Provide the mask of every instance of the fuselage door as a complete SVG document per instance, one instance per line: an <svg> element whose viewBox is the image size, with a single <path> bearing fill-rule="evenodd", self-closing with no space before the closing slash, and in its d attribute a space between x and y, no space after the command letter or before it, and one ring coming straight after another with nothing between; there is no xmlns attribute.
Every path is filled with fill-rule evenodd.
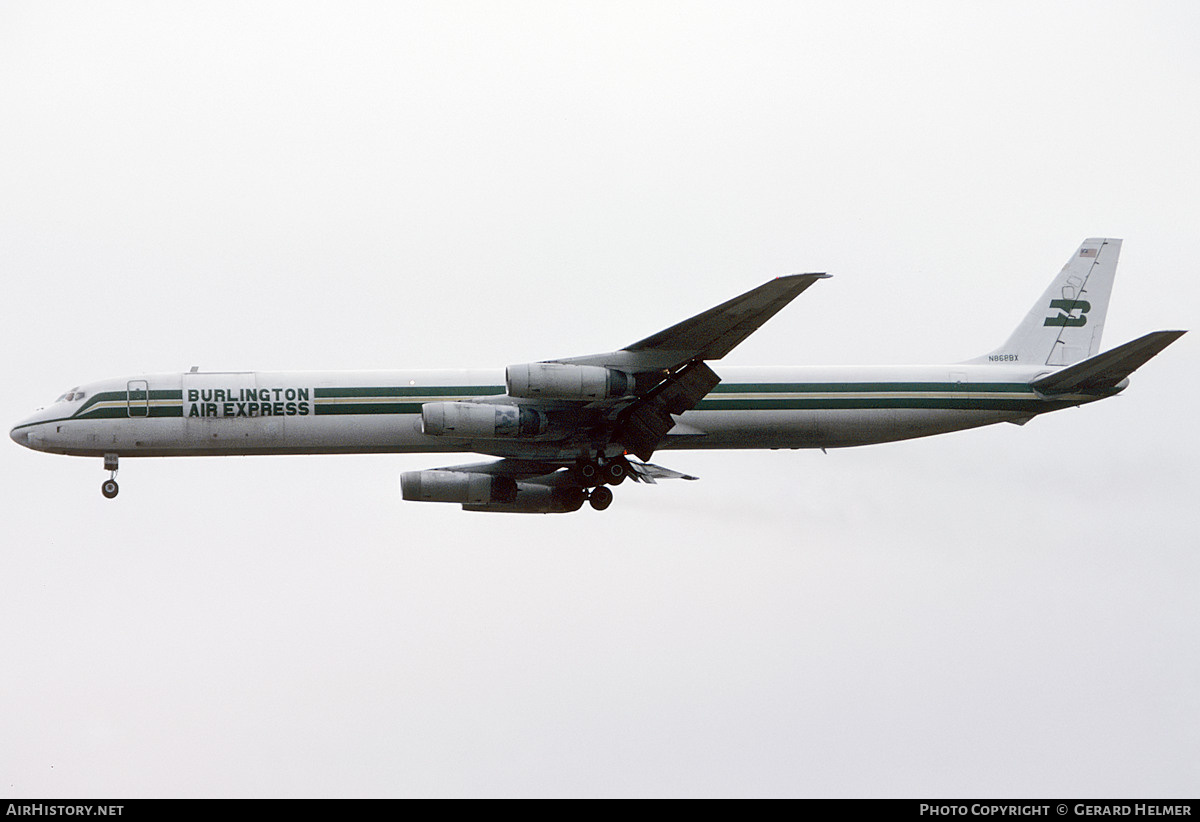
<svg viewBox="0 0 1200 822"><path fill-rule="evenodd" d="M144 380L129 380L127 384L127 408L129 417L149 417L149 397L148 382Z"/></svg>

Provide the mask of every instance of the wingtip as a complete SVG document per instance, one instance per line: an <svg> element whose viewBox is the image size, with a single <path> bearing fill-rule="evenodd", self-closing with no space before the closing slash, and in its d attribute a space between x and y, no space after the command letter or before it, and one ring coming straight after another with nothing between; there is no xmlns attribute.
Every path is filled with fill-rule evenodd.
<svg viewBox="0 0 1200 822"><path fill-rule="evenodd" d="M808 273L797 273L786 275L781 275L775 278L776 280L801 278L813 278L820 279L829 278L833 275L823 272L819 273L813 272Z"/></svg>

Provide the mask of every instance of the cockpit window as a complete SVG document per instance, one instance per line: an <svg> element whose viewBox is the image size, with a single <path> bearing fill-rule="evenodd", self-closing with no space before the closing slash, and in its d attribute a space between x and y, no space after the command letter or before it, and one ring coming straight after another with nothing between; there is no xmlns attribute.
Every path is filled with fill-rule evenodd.
<svg viewBox="0 0 1200 822"><path fill-rule="evenodd" d="M85 392L75 389L74 389L61 395L55 400L55 403L67 401L66 402L81 400L85 397Z"/></svg>

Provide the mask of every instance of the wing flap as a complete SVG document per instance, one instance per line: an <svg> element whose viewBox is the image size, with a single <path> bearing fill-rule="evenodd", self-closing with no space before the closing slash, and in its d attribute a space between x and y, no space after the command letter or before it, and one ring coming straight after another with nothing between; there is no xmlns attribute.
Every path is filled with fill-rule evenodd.
<svg viewBox="0 0 1200 822"><path fill-rule="evenodd" d="M650 484L656 484L659 479L680 479L692 481L697 480L698 477L669 469L657 465L628 460L631 476L635 481Z"/></svg>
<svg viewBox="0 0 1200 822"><path fill-rule="evenodd" d="M648 460L667 433L676 423L671 415L680 415L692 408L720 382L720 378L702 361L694 361L671 376L644 398L630 406L624 419L616 428L612 438L643 460Z"/></svg>

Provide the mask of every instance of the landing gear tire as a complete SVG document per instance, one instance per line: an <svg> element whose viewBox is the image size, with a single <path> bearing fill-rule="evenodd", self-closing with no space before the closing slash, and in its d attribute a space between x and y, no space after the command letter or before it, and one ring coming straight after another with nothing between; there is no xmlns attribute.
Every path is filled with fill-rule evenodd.
<svg viewBox="0 0 1200 822"><path fill-rule="evenodd" d="M611 490L605 486L599 486L592 490L589 496L588 501L592 508L598 511L602 511L608 508L611 504L613 500L613 494Z"/></svg>
<svg viewBox="0 0 1200 822"><path fill-rule="evenodd" d="M618 459L607 463L602 469L601 474L605 482L612 485L618 485L623 482L628 474L628 470L623 460Z"/></svg>
<svg viewBox="0 0 1200 822"><path fill-rule="evenodd" d="M119 489L118 483L112 479L103 481L101 489L104 497L110 499L114 498L118 495Z"/></svg>

